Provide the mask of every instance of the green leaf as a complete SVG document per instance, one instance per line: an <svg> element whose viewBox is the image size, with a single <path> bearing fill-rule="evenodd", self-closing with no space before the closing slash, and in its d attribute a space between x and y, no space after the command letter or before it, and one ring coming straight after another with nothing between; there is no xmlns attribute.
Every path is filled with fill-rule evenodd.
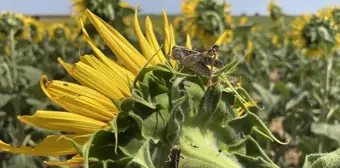
<svg viewBox="0 0 340 168"><path fill-rule="evenodd" d="M131 158L124 158L116 161L109 159L111 160L106 160L102 162L102 167L105 168L112 168L123 167L131 161Z"/></svg>
<svg viewBox="0 0 340 168"><path fill-rule="evenodd" d="M249 135L252 131L259 133L265 137L270 139L271 140L281 144L287 144L288 142L285 143L278 140L274 137L274 136L268 129L265 125L256 115L251 112L247 112L245 115L230 121L228 124L238 132L241 132L245 134L245 135Z"/></svg>
<svg viewBox="0 0 340 168"><path fill-rule="evenodd" d="M247 168L257 167L266 168L279 168L278 166L271 164L265 161L263 158L259 157L253 158L255 157L249 157L249 156L237 153L233 154L236 156L238 160L241 164L242 165Z"/></svg>
<svg viewBox="0 0 340 168"><path fill-rule="evenodd" d="M118 134L122 132L124 132L131 127L136 122L133 122L133 118L128 115L128 113L122 112L121 112L117 114L117 115L110 123L112 129L114 134L115 134L115 140L116 138L115 145L115 151L117 155L118 141Z"/></svg>
<svg viewBox="0 0 340 168"><path fill-rule="evenodd" d="M246 141L243 142L246 144L245 149L246 150L245 155L249 157L258 158L262 158L264 161L260 164L265 165L268 167L278 167L266 154L265 152L257 142L251 136L247 136Z"/></svg>
<svg viewBox="0 0 340 168"><path fill-rule="evenodd" d="M311 126L311 131L316 134L321 135L323 135L338 142L340 145L340 124L336 124L318 123L312 123Z"/></svg>
<svg viewBox="0 0 340 168"><path fill-rule="evenodd" d="M85 146L84 157L84 164L87 168L89 164L89 160L91 160L98 161L111 159L115 160L119 160L122 155L118 151L118 154L115 153L115 138L114 133L107 131L103 130L99 130L93 134L90 138Z"/></svg>
<svg viewBox="0 0 340 168"><path fill-rule="evenodd" d="M28 87L32 86L38 83L40 79L40 78L43 74L41 70L31 66L21 65L23 66L18 66L18 71L22 73L23 77L28 80Z"/></svg>
<svg viewBox="0 0 340 168"><path fill-rule="evenodd" d="M9 159L8 168L41 168L46 167L43 164L43 162L40 157L35 156L23 155L15 155Z"/></svg>
<svg viewBox="0 0 340 168"><path fill-rule="evenodd" d="M151 147L151 143L152 143L151 139L150 139L146 141L145 142L142 147L139 148L138 153L134 156L132 160L128 165L129 166L136 165L136 164L140 166L140 167L149 168L156 168L153 163L150 151Z"/></svg>
<svg viewBox="0 0 340 168"><path fill-rule="evenodd" d="M181 125L184 120L184 116L183 111L181 108L181 105L186 101L188 96L186 95L182 97L171 103L173 107L171 111L171 116L168 122L167 121L166 132L166 142L172 146L177 143L177 141L181 132Z"/></svg>
<svg viewBox="0 0 340 168"><path fill-rule="evenodd" d="M180 98L180 96L181 98L183 94L182 91L183 93L181 86L181 85L185 79L185 77L179 77L174 79L176 80L173 83L171 90L171 100L175 100Z"/></svg>
<svg viewBox="0 0 340 168"><path fill-rule="evenodd" d="M303 168L338 168L340 164L340 149L337 149L336 151L329 153L325 153L311 154L306 156L304 166L303 164Z"/></svg>
<svg viewBox="0 0 340 168"><path fill-rule="evenodd" d="M164 133L166 126L166 125L170 117L169 104L169 97L167 93L162 93L164 94L157 95L155 98L157 105L157 107L155 111L150 115L143 119L142 126L142 134L146 139L151 137L156 144L164 135Z"/></svg>
<svg viewBox="0 0 340 168"><path fill-rule="evenodd" d="M220 101L222 93L222 90L220 84L217 84L212 87L210 87L208 88L200 102L200 107L198 110L198 116L194 119L198 121L201 123L206 123L211 121L211 118L216 110Z"/></svg>
<svg viewBox="0 0 340 168"><path fill-rule="evenodd" d="M126 131L119 134L119 147L118 147L126 156L131 157L131 158L135 156L140 148L145 142L146 141L141 135L139 127L135 126L133 126L126 130ZM130 136L133 135L135 136Z"/></svg>
<svg viewBox="0 0 340 168"><path fill-rule="evenodd" d="M134 87L137 87L137 81L141 81L139 80L144 79L144 77L148 72L156 70L158 71L171 72L166 66L162 65L154 65L152 66L151 66L144 68L140 71L138 73L136 76L134 81L133 84Z"/></svg>
<svg viewBox="0 0 340 168"><path fill-rule="evenodd" d="M0 93L0 108L6 105L11 99L15 97L15 95L8 94L4 94Z"/></svg>
<svg viewBox="0 0 340 168"><path fill-rule="evenodd" d="M129 99L133 99L136 102L141 104L147 107L152 109L156 109L156 108L155 104L151 103L147 101L143 98L143 93L140 91L136 89L133 89L132 92L132 98Z"/></svg>
<svg viewBox="0 0 340 168"><path fill-rule="evenodd" d="M310 93L307 91L303 91L303 92L299 94L295 97L292 99L291 99L286 103L285 110L289 110L296 106L296 105L300 104L300 102Z"/></svg>
<svg viewBox="0 0 340 168"><path fill-rule="evenodd" d="M275 106L278 102L279 102L280 98L279 96L274 95L271 93L266 89L264 87L257 83L254 83L252 84L254 88L258 91L261 96L263 102L267 105Z"/></svg>

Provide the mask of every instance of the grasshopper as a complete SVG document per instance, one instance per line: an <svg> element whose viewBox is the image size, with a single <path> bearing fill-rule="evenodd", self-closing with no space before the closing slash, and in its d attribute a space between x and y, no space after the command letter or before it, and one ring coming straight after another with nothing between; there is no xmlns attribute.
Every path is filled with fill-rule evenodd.
<svg viewBox="0 0 340 168"><path fill-rule="evenodd" d="M214 45L213 47L208 50L204 52L200 52L193 50L191 50L182 46L175 45L172 49L171 55L174 60L178 60L181 65L186 68L190 69L194 71L202 74L208 76L208 86L210 86L214 85L212 82L212 75L213 67L221 68L223 64L223 62L217 59L216 58L217 52L219 51L219 47L218 45ZM209 65L211 66L210 70L208 66Z"/></svg>

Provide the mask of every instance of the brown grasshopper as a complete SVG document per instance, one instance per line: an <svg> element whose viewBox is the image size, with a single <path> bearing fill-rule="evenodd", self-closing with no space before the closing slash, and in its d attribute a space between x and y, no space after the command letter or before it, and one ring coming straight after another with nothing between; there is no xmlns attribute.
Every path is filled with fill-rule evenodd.
<svg viewBox="0 0 340 168"><path fill-rule="evenodd" d="M219 51L219 47L218 45L214 45L213 47L208 50L204 52L200 52L193 50L191 50L182 46L175 45L172 49L171 55L173 59L178 60L180 64L186 68L190 69L194 71L202 74L208 76L208 86L210 86L214 85L212 82L212 75L213 67L221 68L223 64L223 62L217 59L216 58L217 52ZM208 65L210 65L212 69L209 69Z"/></svg>

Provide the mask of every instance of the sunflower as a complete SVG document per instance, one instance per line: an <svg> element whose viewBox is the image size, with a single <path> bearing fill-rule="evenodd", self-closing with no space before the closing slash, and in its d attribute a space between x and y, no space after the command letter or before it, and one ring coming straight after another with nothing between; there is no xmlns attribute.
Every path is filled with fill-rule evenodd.
<svg viewBox="0 0 340 168"><path fill-rule="evenodd" d="M247 16L243 16L240 18L239 25L241 25L241 26L246 24L248 20L248 17Z"/></svg>
<svg viewBox="0 0 340 168"><path fill-rule="evenodd" d="M271 20L275 22L279 22L283 15L283 11L282 11L281 7L280 7L276 4L275 0L271 0L269 4L267 10L268 8L269 17L270 15Z"/></svg>
<svg viewBox="0 0 340 168"><path fill-rule="evenodd" d="M291 35L294 45L298 48L304 51L306 56L311 57L322 57L326 55L322 49L323 45L327 44L333 53L337 47L335 46L339 46L340 41L339 36L339 32L337 32L337 28L334 22L326 17L318 15L302 15L302 16L294 20L293 23Z"/></svg>
<svg viewBox="0 0 340 168"><path fill-rule="evenodd" d="M279 40L279 36L278 35L274 33L271 38L271 40L272 44L276 46L277 47L281 46L280 45Z"/></svg>
<svg viewBox="0 0 340 168"><path fill-rule="evenodd" d="M10 31L14 31L13 32L15 36L20 36L23 32L25 23L24 22L24 15L7 11L4 11L0 13L0 34L4 34L2 35L7 36L10 34Z"/></svg>
<svg viewBox="0 0 340 168"><path fill-rule="evenodd" d="M43 37L44 30L42 24L38 21L35 19L31 17L25 17L24 21L25 23L25 29L23 35L23 37L27 39L31 39L35 42L39 42Z"/></svg>
<svg viewBox="0 0 340 168"><path fill-rule="evenodd" d="M331 6L327 8L322 9L319 11L318 12L319 15L323 16L327 16L331 18L337 25L340 25L340 6L334 5L335 6Z"/></svg>
<svg viewBox="0 0 340 168"><path fill-rule="evenodd" d="M183 19L185 24L183 30L187 33L192 37L197 37L204 45L206 47L218 38L218 36L222 34L226 29L232 29L233 25L232 24L232 19L230 15L230 4L225 3L221 3L215 0L183 0L181 5L181 9L184 15Z"/></svg>
<svg viewBox="0 0 340 168"><path fill-rule="evenodd" d="M66 39L70 38L71 33L71 29L64 24L60 23L55 23L57 24L53 24L51 27L50 26L48 30L49 36L53 39Z"/></svg>
<svg viewBox="0 0 340 168"><path fill-rule="evenodd" d="M73 158L65 162L44 162L51 165L65 165L69 166L83 163L83 159L72 145L70 139L83 146L89 139L88 135L99 130L108 130L112 129L109 123L119 112L114 102L123 100L131 96L131 92L129 86L139 72L148 61L151 60L150 64L165 63L167 52L157 52L160 46L155 37L151 20L147 16L146 23L146 37L143 33L138 22L138 6L135 11L134 22L134 28L141 48L141 52L134 48L117 30L88 10L84 12L86 16L95 27L98 32L108 46L117 57L119 64L105 56L94 44L87 32L82 21L80 22L84 36L87 42L93 50L95 55L85 55L80 57L80 61L74 64L65 63L61 58L57 59L60 63L73 78L77 80L79 84L56 80L50 80L45 76L41 77L40 84L42 89L47 96L54 102L60 105L66 111L43 111L39 110L32 116L19 116L18 119L23 122L32 126L50 130L67 132L69 134L51 135L47 136L42 142L34 147L24 147L16 148L0 141L0 149L8 152L31 155L48 156L75 155ZM173 28L169 23L165 11L163 11L164 29L164 51L169 51L175 44L175 38ZM223 41L224 35L215 43L219 44ZM190 37L187 42L187 47L191 48ZM152 60L150 59L156 52L157 54Z"/></svg>
<svg viewBox="0 0 340 168"><path fill-rule="evenodd" d="M180 16L176 17L173 21L174 28L176 32L180 32L180 33L184 32L183 30L184 24L185 22L183 21L185 21L183 16Z"/></svg>
<svg viewBox="0 0 340 168"><path fill-rule="evenodd" d="M86 8L87 9L91 11L95 14L97 15L104 20L108 22L109 21L115 20L116 15L120 13L126 9L131 10L133 9L131 5L129 3L120 1L121 0L105 0L101 1L91 0L71 0L72 2L73 10L72 15L76 17L82 17L83 19L87 17L86 16L84 12ZM112 13L112 10L114 10L114 13ZM120 10L121 11L116 11L116 10Z"/></svg>

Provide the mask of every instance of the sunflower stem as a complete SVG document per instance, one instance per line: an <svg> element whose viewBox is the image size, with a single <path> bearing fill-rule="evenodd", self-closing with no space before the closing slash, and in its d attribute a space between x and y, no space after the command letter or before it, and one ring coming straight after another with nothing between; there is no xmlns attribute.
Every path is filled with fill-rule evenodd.
<svg viewBox="0 0 340 168"><path fill-rule="evenodd" d="M327 115L329 110L328 106L329 106L328 96L330 88L330 78L331 72L333 65L333 56L327 56L326 64L325 69L325 76L324 87L323 100L322 111L321 115L320 122L327 122ZM325 137L321 137L321 141L319 147L319 153L322 153L325 143Z"/></svg>
<svg viewBox="0 0 340 168"><path fill-rule="evenodd" d="M10 58L12 69L12 84L14 85L11 85L15 87L14 88L15 92L17 89L17 75L18 77L17 67L16 62L17 64L16 58L17 60L16 55L15 46L16 44L14 43L16 43L14 38L16 31L12 29L9 32L8 40L8 44L10 48L10 54L11 60Z"/></svg>
<svg viewBox="0 0 340 168"><path fill-rule="evenodd" d="M11 76L12 86L11 93L14 94L12 93L16 94L15 98L11 101L11 103L14 109L14 118L21 115L20 99L20 92L18 84L18 73L17 58L17 54L15 49L16 47L15 35L17 31L14 29L10 29L8 39L8 44L10 48L10 63L12 71L12 78ZM24 129L21 123L14 119L17 130L15 138L16 137L15 143L20 146L24 139L23 134L24 136Z"/></svg>

